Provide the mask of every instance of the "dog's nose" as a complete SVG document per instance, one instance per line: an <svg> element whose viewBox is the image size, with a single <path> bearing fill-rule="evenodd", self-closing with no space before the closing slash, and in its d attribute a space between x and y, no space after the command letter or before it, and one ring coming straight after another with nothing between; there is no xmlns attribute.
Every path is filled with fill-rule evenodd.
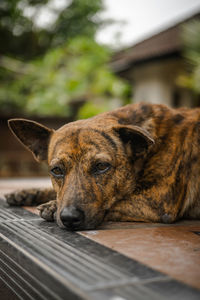
<svg viewBox="0 0 200 300"><path fill-rule="evenodd" d="M78 229L83 222L84 220L84 214L82 210L78 209L77 208L73 206L68 206L70 207L66 207L61 211L60 216L60 218L63 224L69 229L73 230Z"/></svg>

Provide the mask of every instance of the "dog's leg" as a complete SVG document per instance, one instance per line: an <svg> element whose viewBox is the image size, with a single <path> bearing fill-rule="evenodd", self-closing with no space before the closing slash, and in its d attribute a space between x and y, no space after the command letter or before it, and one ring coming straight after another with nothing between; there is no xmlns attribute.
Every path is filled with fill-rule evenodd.
<svg viewBox="0 0 200 300"><path fill-rule="evenodd" d="M54 221L57 208L57 202L58 201L54 200L49 201L49 199L56 199L56 194L54 190L50 189L38 189L34 188L36 189L28 189L17 191L4 195L6 199L8 204L12 206L28 206L42 204L36 208L40 211L40 216L44 219L48 221Z"/></svg>
<svg viewBox="0 0 200 300"><path fill-rule="evenodd" d="M120 221L124 222L128 221L133 222L151 222L166 223L166 224L175 222L178 217L178 207L174 206L169 206L166 208L159 208L159 202L162 203L162 199L153 203L149 203L150 201L140 195L139 197L135 196L130 200L121 201L112 206L110 210L105 217L104 221ZM155 209L156 205L158 208Z"/></svg>
<svg viewBox="0 0 200 300"><path fill-rule="evenodd" d="M51 199L56 199L56 194L54 190L52 189L41 189L34 188L30 189L27 189L16 191L12 193L9 193L4 195L6 199L8 204L12 206L29 206L36 205L48 202Z"/></svg>

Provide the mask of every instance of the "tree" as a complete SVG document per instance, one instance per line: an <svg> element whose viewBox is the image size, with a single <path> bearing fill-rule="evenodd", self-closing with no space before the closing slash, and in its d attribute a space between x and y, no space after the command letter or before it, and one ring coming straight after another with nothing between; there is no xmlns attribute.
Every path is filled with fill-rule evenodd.
<svg viewBox="0 0 200 300"><path fill-rule="evenodd" d="M73 0L69 6L61 12L52 30L53 37L52 40L52 45L61 45L67 41L67 40L72 39L78 36L82 36L89 37L94 39L97 29L104 23L99 19L98 15L103 9L102 0Z"/></svg>
<svg viewBox="0 0 200 300"><path fill-rule="evenodd" d="M188 88L193 90L195 93L199 94L200 92L200 37L200 22L199 20L195 20L183 26L182 37L184 48L183 54L186 60L188 68L188 73L184 75L179 78L179 83L180 85Z"/></svg>
<svg viewBox="0 0 200 300"><path fill-rule="evenodd" d="M100 45L95 41L95 34L98 28L102 24L98 17L97 13L103 9L102 0L73 0L68 6L57 12L56 18L50 28L37 28L34 19L42 5L49 5L50 1L48 0L39 1L31 0L24 1L20 0L13 0L9 1L3 0L0 4L0 14L2 18L0 22L0 30L3 39L0 45L0 51L4 55L0 57L0 78L1 82L0 91L0 101L1 111L8 113L14 113L69 116L73 114L72 107L77 105L84 104L78 115L80 117L88 117L102 111L112 108L115 102L122 104L127 98L129 88L127 83L117 78L111 71L108 66L111 53L108 48ZM31 17L25 17L24 12L26 7L32 8L33 12ZM9 36L10 44L5 43Z"/></svg>
<svg viewBox="0 0 200 300"><path fill-rule="evenodd" d="M0 0L0 51L1 55L6 55L25 60L29 60L42 55L51 48L63 44L68 40L77 36L89 36L93 38L101 23L97 15L97 13L103 10L102 0L80 0L66 1L66 5L61 8L63 9L56 9L50 5L52 1L48 0ZM50 27L43 28L36 26L38 17L42 9L45 8L54 14L53 22Z"/></svg>
<svg viewBox="0 0 200 300"><path fill-rule="evenodd" d="M108 63L110 59L110 51L105 47L101 46L92 39L87 37L78 37L72 39L62 46L53 49L46 53L43 57L33 61L25 66L24 73L6 86L0 89L1 93L4 91L4 95L0 95L1 107L9 109L9 104L13 107L15 111L24 111L25 113L43 115L59 115L68 116L72 113L71 108L71 103L83 103L87 100L91 99L93 103L89 102L80 112L79 117L87 117L110 108L116 99L122 99L121 105L126 97L129 87L127 83L118 78L109 70Z"/></svg>
<svg viewBox="0 0 200 300"><path fill-rule="evenodd" d="M39 8L39 6L46 4L49 0L35 0L37 1L31 0L24 1L20 0L1 0L0 3L0 51L1 55L6 55L18 58L27 60L42 54L47 48L50 42L50 35L47 31L41 30L36 30L32 19L24 16L24 12L25 8L30 7Z"/></svg>

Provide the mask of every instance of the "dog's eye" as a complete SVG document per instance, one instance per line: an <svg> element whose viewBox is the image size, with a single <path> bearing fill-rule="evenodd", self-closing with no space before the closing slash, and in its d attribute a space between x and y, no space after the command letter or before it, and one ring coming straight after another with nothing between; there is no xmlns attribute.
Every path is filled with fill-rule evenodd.
<svg viewBox="0 0 200 300"><path fill-rule="evenodd" d="M109 170L111 166L109 163L105 162L101 162L97 163L94 167L94 173L99 174L101 174Z"/></svg>
<svg viewBox="0 0 200 300"><path fill-rule="evenodd" d="M51 169L50 172L54 177L59 178L63 178L64 176L64 171L59 167L55 167Z"/></svg>

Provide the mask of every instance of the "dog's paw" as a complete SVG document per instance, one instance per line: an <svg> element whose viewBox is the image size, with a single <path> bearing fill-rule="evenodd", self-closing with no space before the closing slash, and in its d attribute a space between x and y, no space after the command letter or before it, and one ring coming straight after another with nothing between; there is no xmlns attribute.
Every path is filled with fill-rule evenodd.
<svg viewBox="0 0 200 300"><path fill-rule="evenodd" d="M25 205L26 206L30 206L34 204L38 194L38 190L36 189L30 189L28 190L22 190L11 193L5 194L4 196L8 204L12 206L21 206Z"/></svg>
<svg viewBox="0 0 200 300"><path fill-rule="evenodd" d="M161 219L162 223L167 224L173 223L175 221L175 217L174 219L173 216L170 214L164 213L166 214L162 215Z"/></svg>
<svg viewBox="0 0 200 300"><path fill-rule="evenodd" d="M40 215L43 219L44 219L48 221L54 221L56 217L57 203L57 201L55 200L51 200L53 201L50 201L37 207L38 211L39 209Z"/></svg>

